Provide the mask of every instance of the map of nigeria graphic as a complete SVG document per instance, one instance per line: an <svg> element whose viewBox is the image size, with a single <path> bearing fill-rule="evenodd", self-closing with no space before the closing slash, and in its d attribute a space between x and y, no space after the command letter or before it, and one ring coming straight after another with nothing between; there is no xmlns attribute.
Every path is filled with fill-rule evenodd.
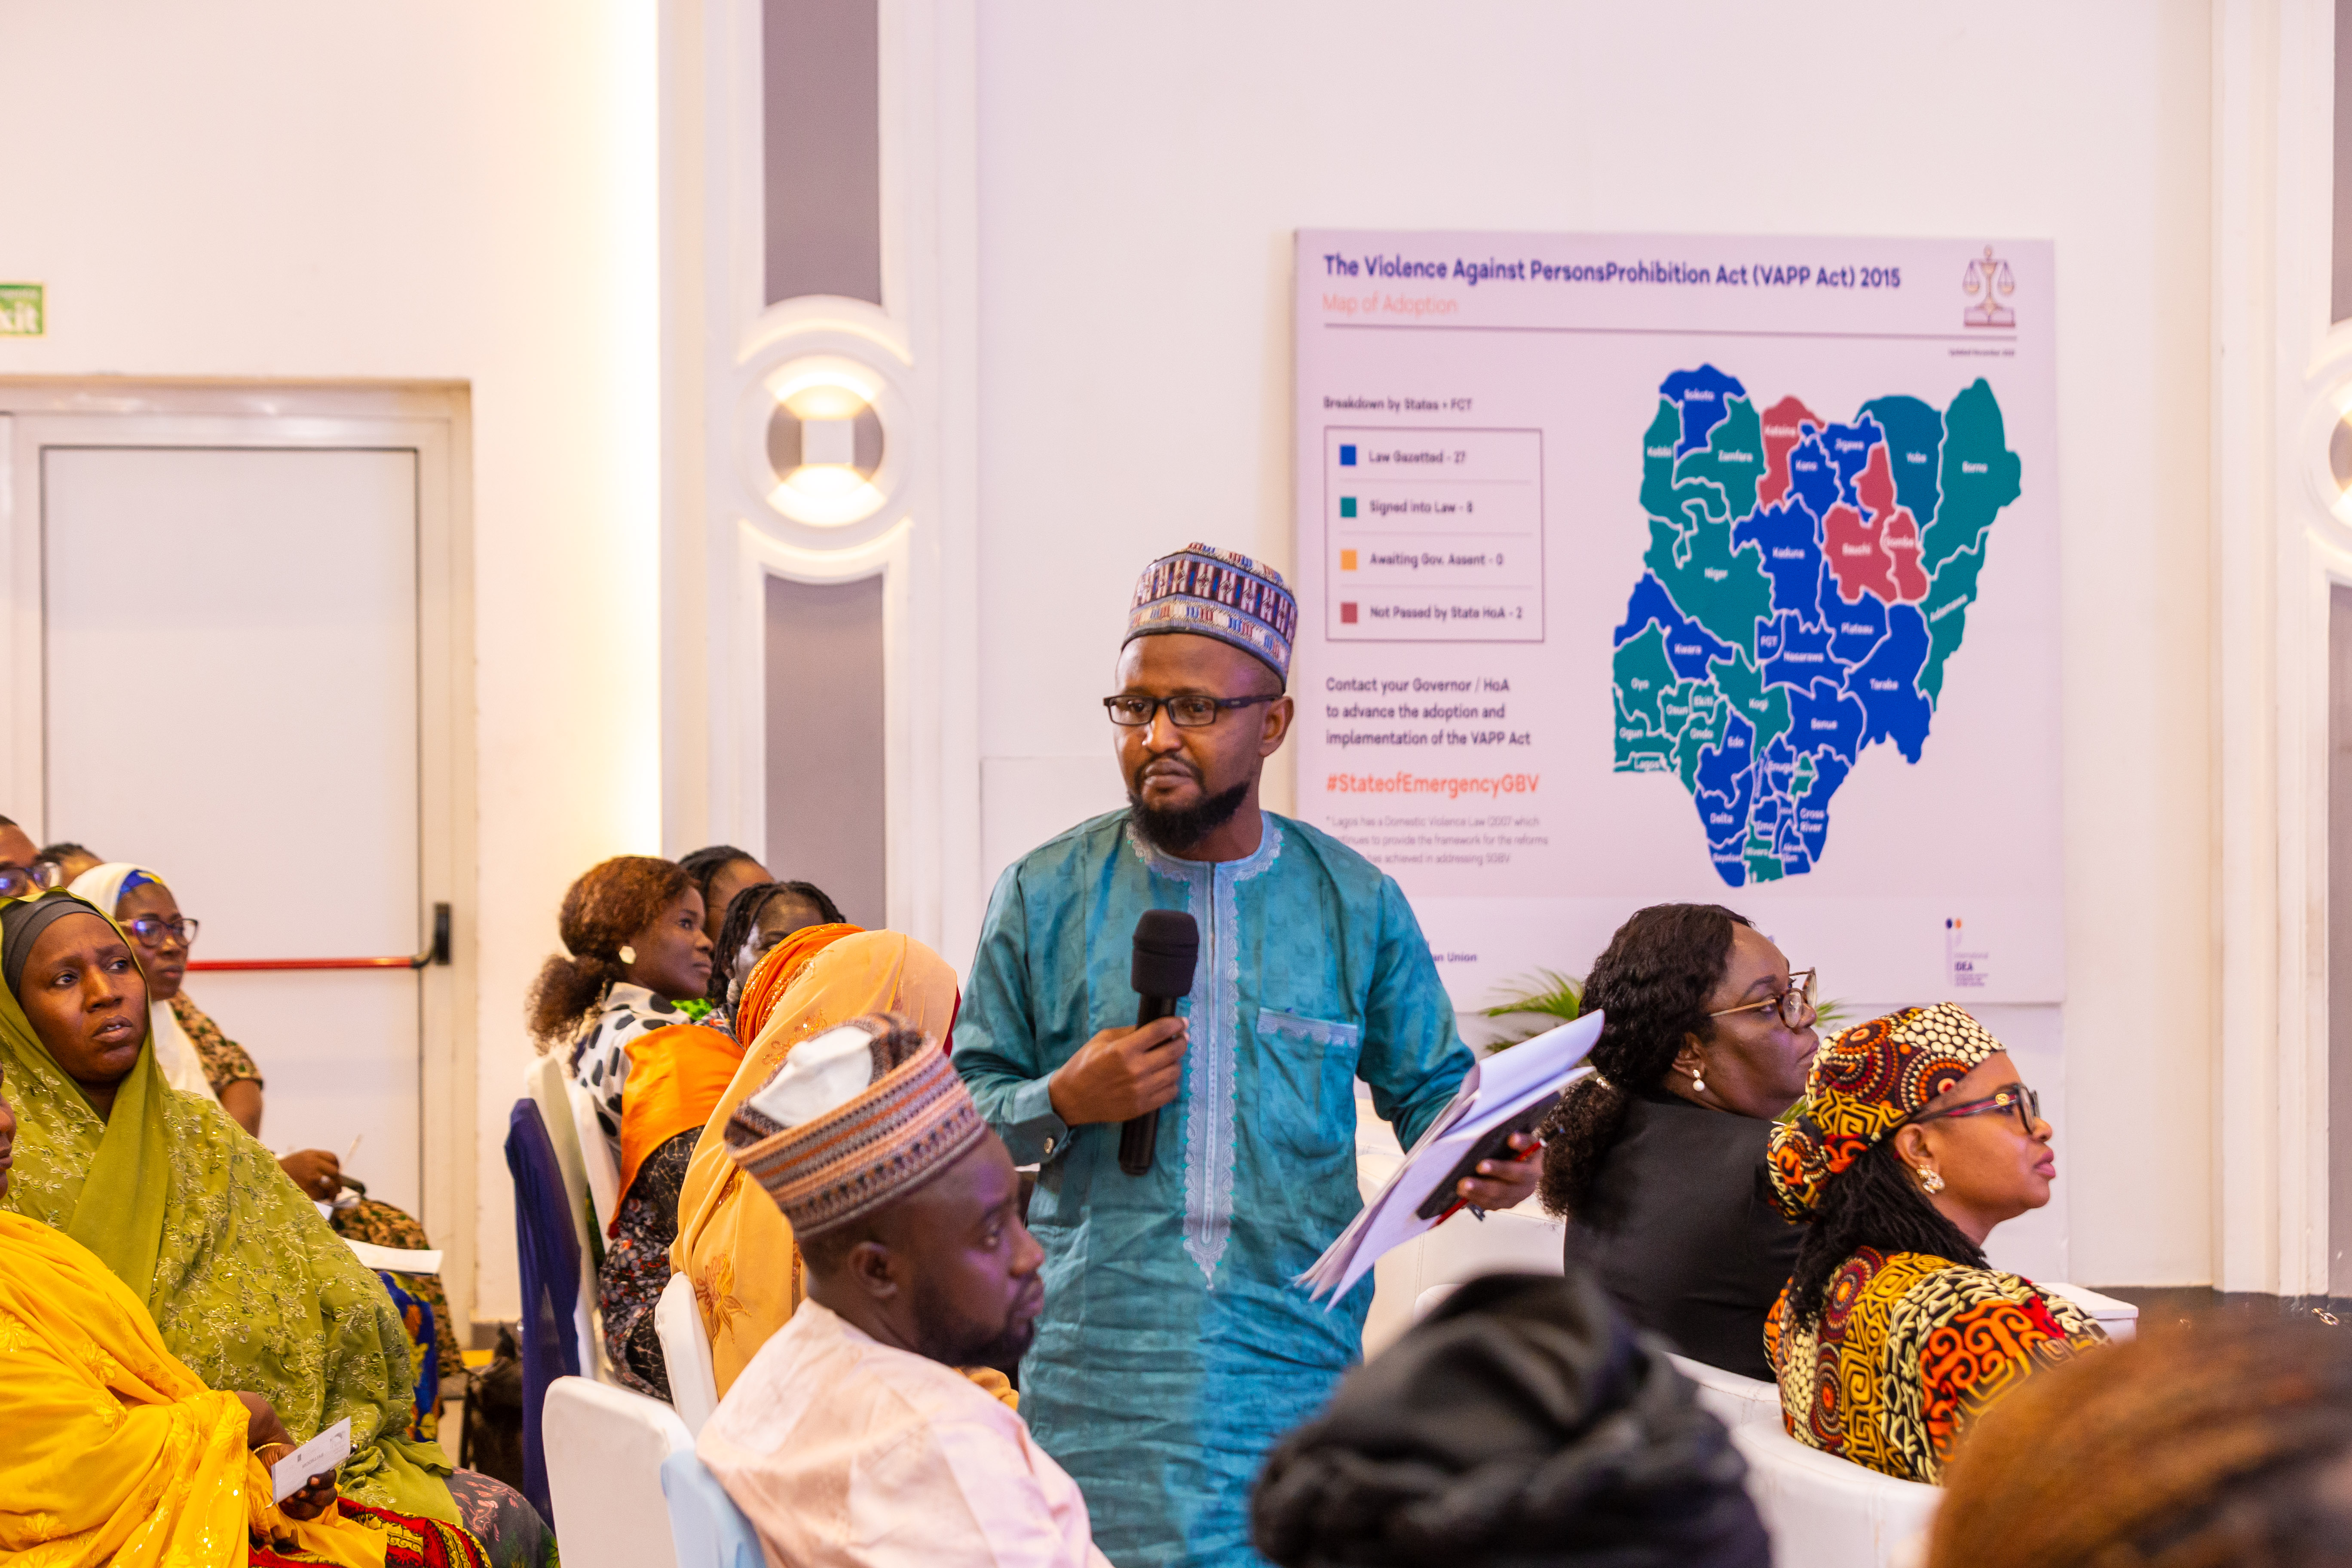
<svg viewBox="0 0 2352 1568"><path fill-rule="evenodd" d="M1707 364L1667 376L1643 443L1642 495L1651 542L1614 643L1615 771L1676 773L1696 805L1716 871L1731 887L1807 873L1822 858L1831 802L1864 749L1884 740L1917 763L1943 689L1947 661L1959 649L1996 514L2020 496L2020 459L2006 447L2000 406L1980 378L1940 411L1908 395L1874 398L1848 424L1829 424L1790 395L1760 413L1739 381Z"/></svg>

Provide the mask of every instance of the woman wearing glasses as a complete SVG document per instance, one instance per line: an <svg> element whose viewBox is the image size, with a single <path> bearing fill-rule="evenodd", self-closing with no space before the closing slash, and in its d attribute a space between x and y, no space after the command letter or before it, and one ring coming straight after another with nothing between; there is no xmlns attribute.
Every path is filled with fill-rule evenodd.
<svg viewBox="0 0 2352 1568"><path fill-rule="evenodd" d="M1791 1279L1767 1328L1788 1430L1802 1443L1890 1475L1933 1484L1973 1419L2023 1375L2105 1340L2102 1330L2070 1301L1987 1265L1982 1245L1997 1225L2047 1203L2055 1172L2050 1127L2000 1043L1958 1006L1946 1004L1884 1016L1837 1036L1815 1062L1803 1110L1771 1134L1771 1183L1783 1211L1807 1226Z"/></svg>
<svg viewBox="0 0 2352 1568"><path fill-rule="evenodd" d="M240 1127L258 1139L263 1111L263 1078L251 1055L222 1032L182 988L200 921L183 913L169 885L151 868L111 861L91 868L74 879L68 890L101 910L111 911L142 972L149 999L150 1036L158 1068L171 1087L216 1101ZM427 1250L433 1246L421 1224L403 1210L357 1191L346 1193L338 1156L331 1151L301 1148L277 1159L280 1169L313 1202L336 1205L328 1222L345 1239L400 1250ZM431 1310L439 1366L455 1370L461 1354L443 1286L434 1276L399 1273L388 1277Z"/></svg>
<svg viewBox="0 0 2352 1568"><path fill-rule="evenodd" d="M1811 971L1791 973L1784 954L1740 916L1716 905L1666 904L1640 910L1621 927L1588 974L1582 1005L1606 1014L1602 1035L1589 1058L1596 1071L1572 1086L1547 1130L1542 1192L1546 1207L1568 1219L1567 1263L1593 1269L1622 1311L1696 1361L1766 1381L1773 1375L1764 1352L1764 1320L1790 1274L1801 1233L1780 1215L1768 1184L1765 1150L1772 1121L1801 1094L1814 1049Z"/></svg>
<svg viewBox="0 0 2352 1568"><path fill-rule="evenodd" d="M247 1131L258 1132L260 1075L247 1052L221 1036L180 992L197 922L182 915L169 889L153 871L128 863L104 863L86 870L71 882L69 890L111 914L133 940L148 988L153 1047L157 1065L170 1087L219 1101ZM219 1044L211 1051L201 1051L185 1020L192 1014ZM312 1197L332 1198L332 1190L311 1193Z"/></svg>

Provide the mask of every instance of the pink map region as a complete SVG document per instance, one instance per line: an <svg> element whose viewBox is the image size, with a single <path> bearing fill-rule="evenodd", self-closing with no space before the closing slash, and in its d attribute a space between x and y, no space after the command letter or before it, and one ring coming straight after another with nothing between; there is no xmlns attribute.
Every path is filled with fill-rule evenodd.
<svg viewBox="0 0 2352 1568"><path fill-rule="evenodd" d="M1758 482L1757 503L1759 508L1777 506L1786 499L1790 484L1789 455L1802 437L1804 425L1819 429L1823 423L1792 395L1784 398L1762 414L1761 422L1765 451L1765 468Z"/></svg>
<svg viewBox="0 0 2352 1568"><path fill-rule="evenodd" d="M1887 447L1883 439L1873 445L1862 472L1856 477L1855 490L1865 510L1860 513L1842 503L1832 506L1824 521L1824 551L1843 603L1856 603L1866 591L1889 603L1916 603L1926 598L1928 584L1919 563L1920 542L1917 526L1907 508L1897 507Z"/></svg>

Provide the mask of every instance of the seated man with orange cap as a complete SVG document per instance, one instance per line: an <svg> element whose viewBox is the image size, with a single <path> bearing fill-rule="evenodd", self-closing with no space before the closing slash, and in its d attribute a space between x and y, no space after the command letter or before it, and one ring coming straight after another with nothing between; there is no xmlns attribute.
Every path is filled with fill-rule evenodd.
<svg viewBox="0 0 2352 1568"><path fill-rule="evenodd" d="M730 1154L785 1213L806 1266L807 1299L737 1378L698 1440L697 1453L757 1528L774 1558L801 1568L982 1563L1054 1568L1103 1565L1076 1484L1031 1439L1021 1417L956 1368L989 1365L1010 1374L1029 1345L1043 1301L1042 1249L1023 1226L1016 1171L938 1043L890 1014L856 1019L798 1044L772 1080L736 1109L725 1132Z"/></svg>

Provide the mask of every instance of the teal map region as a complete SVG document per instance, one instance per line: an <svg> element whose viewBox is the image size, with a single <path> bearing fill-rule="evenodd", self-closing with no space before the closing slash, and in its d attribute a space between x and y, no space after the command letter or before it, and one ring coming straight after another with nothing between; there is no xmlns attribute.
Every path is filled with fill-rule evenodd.
<svg viewBox="0 0 2352 1568"><path fill-rule="evenodd" d="M1942 693L1948 663L1960 647L1996 516L2021 495L2019 458L2006 447L2001 409L1981 378L1940 410L1907 395L1870 400L1849 424L1829 424L1790 395L1760 411L1739 381L1705 363L1667 376L1643 444L1641 496L1650 534L1644 566L1614 637L1615 772L1674 772L1693 798L1716 871L1732 888L1808 873L1821 862L1828 841L1831 802L1867 747L1890 742L1910 764L1919 762Z"/></svg>

